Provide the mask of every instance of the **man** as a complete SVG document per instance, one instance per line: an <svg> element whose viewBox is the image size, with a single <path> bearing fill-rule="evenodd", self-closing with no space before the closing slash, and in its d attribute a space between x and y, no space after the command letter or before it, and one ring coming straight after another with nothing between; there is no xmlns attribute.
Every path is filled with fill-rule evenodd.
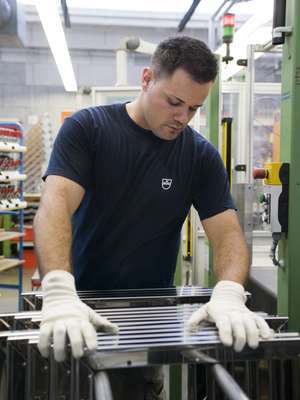
<svg viewBox="0 0 300 400"><path fill-rule="evenodd" d="M65 358L65 342L68 335L74 357L82 357L84 345L92 351L96 346L96 336L94 327L117 333L117 327L98 315L79 300L75 290L102 289L167 287L172 285L179 243L181 227L191 205L195 206L213 248L216 274L218 281L210 302L198 310L189 321L190 328L195 329L203 319L215 321L224 344L241 351L246 342L252 347L256 347L260 336L269 337L270 329L262 318L256 316L246 308L243 284L248 274L249 262L247 249L230 194L226 173L217 150L197 132L187 125L206 98L217 74L217 64L214 56L203 42L189 37L181 36L162 41L153 56L150 67L143 70L141 93L132 103L95 107L79 111L65 121L57 137L45 179L45 185L39 210L35 219L36 246L41 274L44 297L39 347L42 354L47 357L49 344L53 337L55 359L59 361ZM153 398L158 398L161 385L159 390L152 387Z"/></svg>

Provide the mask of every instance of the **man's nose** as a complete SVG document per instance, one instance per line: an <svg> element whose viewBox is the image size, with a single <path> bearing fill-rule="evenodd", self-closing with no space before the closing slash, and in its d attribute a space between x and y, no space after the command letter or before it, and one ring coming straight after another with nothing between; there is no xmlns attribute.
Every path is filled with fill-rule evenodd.
<svg viewBox="0 0 300 400"><path fill-rule="evenodd" d="M188 111L183 109L182 109L174 115L174 120L182 125L184 125L188 123L189 119Z"/></svg>

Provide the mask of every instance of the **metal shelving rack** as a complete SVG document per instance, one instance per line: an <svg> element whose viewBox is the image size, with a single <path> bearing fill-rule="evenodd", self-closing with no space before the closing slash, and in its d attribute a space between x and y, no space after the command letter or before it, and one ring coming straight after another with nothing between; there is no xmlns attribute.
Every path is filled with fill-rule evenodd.
<svg viewBox="0 0 300 400"><path fill-rule="evenodd" d="M24 171L24 159L23 155L26 150L24 143L24 134L22 126L15 122L0 122L0 212L0 216L17 216L18 222L18 230L14 231L9 231L5 230L0 233L0 242L14 240L18 241L18 258L0 256L0 273L13 268L17 268L18 272L17 284L3 283L1 278L0 283L0 288L18 290L19 306L19 310L21 307L21 295L23 287L23 256L24 258L23 243L24 219L23 211L27 204L24 200L23 187L23 182L26 178Z"/></svg>

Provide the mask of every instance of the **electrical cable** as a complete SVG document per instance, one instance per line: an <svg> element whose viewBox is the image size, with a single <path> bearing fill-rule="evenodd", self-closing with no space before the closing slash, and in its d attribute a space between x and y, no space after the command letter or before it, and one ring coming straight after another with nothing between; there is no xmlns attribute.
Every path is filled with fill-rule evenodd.
<svg viewBox="0 0 300 400"><path fill-rule="evenodd" d="M189 21L194 13L197 7L201 0L194 0L188 11L186 13L180 22L178 26L178 31L176 32L182 32L185 28L186 25Z"/></svg>

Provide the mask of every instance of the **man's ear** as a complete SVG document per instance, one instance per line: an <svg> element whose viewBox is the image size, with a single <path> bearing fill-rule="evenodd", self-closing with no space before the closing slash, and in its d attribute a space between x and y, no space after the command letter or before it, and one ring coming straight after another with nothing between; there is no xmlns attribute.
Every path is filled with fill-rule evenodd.
<svg viewBox="0 0 300 400"><path fill-rule="evenodd" d="M147 90L153 81L153 70L149 67L145 68L144 67L142 74L142 90Z"/></svg>

